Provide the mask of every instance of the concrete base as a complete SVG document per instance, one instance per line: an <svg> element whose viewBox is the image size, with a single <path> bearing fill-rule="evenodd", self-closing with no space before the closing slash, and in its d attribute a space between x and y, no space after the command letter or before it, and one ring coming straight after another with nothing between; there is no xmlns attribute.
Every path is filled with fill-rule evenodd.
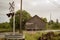
<svg viewBox="0 0 60 40"><path fill-rule="evenodd" d="M6 40L25 40L25 39L24 35L20 34L15 34L17 35L5 35Z"/></svg>
<svg viewBox="0 0 60 40"><path fill-rule="evenodd" d="M7 40L26 40L24 39L4 39Z"/></svg>

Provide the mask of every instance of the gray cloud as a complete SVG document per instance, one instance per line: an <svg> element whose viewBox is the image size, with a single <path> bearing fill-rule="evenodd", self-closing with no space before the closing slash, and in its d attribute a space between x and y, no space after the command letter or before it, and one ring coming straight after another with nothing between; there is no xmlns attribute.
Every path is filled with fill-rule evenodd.
<svg viewBox="0 0 60 40"><path fill-rule="evenodd" d="M23 0L23 9L28 11L32 16L36 15L36 14L41 17L46 17L49 21L50 13L52 14L52 19L55 20L58 18L60 21L60 14L59 16L60 12L60 0L54 1L56 0ZM9 2L13 1L11 0L1 0L0 2L0 22L4 22L9 20L7 16L5 15L9 12L8 8L9 10ZM17 10L21 8L19 8L20 6L20 0L15 0L15 9ZM3 17L1 14L4 14Z"/></svg>

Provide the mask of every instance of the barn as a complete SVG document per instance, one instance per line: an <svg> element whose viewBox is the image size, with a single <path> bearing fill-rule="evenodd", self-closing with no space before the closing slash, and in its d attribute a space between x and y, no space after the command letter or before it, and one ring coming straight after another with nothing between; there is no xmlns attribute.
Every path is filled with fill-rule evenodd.
<svg viewBox="0 0 60 40"><path fill-rule="evenodd" d="M25 27L26 30L29 31L33 31L44 30L46 29L46 22L39 17L39 16L36 15L34 16L26 22Z"/></svg>

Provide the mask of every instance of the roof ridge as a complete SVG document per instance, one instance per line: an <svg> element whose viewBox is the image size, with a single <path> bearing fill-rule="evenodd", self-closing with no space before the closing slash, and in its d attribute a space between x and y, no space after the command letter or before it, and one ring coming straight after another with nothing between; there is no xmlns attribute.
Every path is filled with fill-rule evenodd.
<svg viewBox="0 0 60 40"><path fill-rule="evenodd" d="M36 15L32 17L28 20L27 21L27 22L35 17L36 17L43 21L44 23L45 21L37 15Z"/></svg>

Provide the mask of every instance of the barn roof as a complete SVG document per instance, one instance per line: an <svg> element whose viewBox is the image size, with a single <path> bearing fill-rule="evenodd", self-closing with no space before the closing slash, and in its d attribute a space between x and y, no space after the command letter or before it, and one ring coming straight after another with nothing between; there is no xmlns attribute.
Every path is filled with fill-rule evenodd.
<svg viewBox="0 0 60 40"><path fill-rule="evenodd" d="M36 17L42 21L46 23L43 19L36 15L34 16L27 21L27 22Z"/></svg>

